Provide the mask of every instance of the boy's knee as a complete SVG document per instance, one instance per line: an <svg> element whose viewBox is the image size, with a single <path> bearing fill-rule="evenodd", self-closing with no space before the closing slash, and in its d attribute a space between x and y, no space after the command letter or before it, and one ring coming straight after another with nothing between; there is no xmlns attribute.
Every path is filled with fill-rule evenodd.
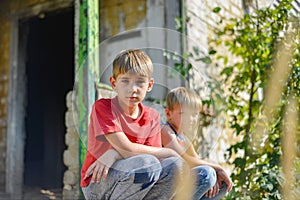
<svg viewBox="0 0 300 200"><path fill-rule="evenodd" d="M197 166L199 167L195 167L194 169L197 174L199 184L202 185L207 185L208 189L209 188L213 187L216 183L217 179L216 172L212 167L208 166Z"/></svg>
<svg viewBox="0 0 300 200"><path fill-rule="evenodd" d="M170 168L174 169L178 171L182 171L182 170L186 164L184 160L182 158L178 157L170 157L166 158L161 161L163 168L169 167Z"/></svg>
<svg viewBox="0 0 300 200"><path fill-rule="evenodd" d="M161 162L163 170L163 172L162 177L167 176L171 179L174 179L174 181L176 177L180 178L184 170L184 168L188 167L184 160L179 157L168 157L170 158L163 159Z"/></svg>
<svg viewBox="0 0 300 200"><path fill-rule="evenodd" d="M160 162L155 156L147 154L143 154L139 155L132 157L134 158L136 157L137 159L133 161L135 161L139 162L143 165L141 166L150 166L159 164Z"/></svg>
<svg viewBox="0 0 300 200"><path fill-rule="evenodd" d="M140 154L126 159L126 163L122 162L120 164L121 166L126 165L128 165L130 169L134 170L137 169L150 169L148 168L155 170L161 170L161 168L160 161L154 156L146 154Z"/></svg>
<svg viewBox="0 0 300 200"><path fill-rule="evenodd" d="M135 170L134 175L134 183L147 183L156 182L159 178L162 168L160 163L158 159L154 156L150 155L140 155L138 159L138 163L139 161L141 165L141 167Z"/></svg>

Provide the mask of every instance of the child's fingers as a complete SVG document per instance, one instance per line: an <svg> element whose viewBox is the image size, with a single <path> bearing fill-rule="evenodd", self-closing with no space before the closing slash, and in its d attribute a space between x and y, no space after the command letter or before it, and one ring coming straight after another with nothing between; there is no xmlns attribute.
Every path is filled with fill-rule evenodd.
<svg viewBox="0 0 300 200"><path fill-rule="evenodd" d="M212 196L213 188L210 188L207 192L205 196L209 198L213 197Z"/></svg>
<svg viewBox="0 0 300 200"><path fill-rule="evenodd" d="M100 166L97 173L97 183L100 183L104 168L103 166Z"/></svg>
<svg viewBox="0 0 300 200"><path fill-rule="evenodd" d="M92 183L95 183L96 182L98 177L99 171L101 172L99 167L100 166L96 165L92 175L92 180L91 178Z"/></svg>
<svg viewBox="0 0 300 200"><path fill-rule="evenodd" d="M230 192L232 189L233 185L234 184L230 181L227 186L227 192Z"/></svg>
<svg viewBox="0 0 300 200"><path fill-rule="evenodd" d="M101 163L96 161L96 162L91 165L88 169L86 173L86 177L90 176L91 174L92 176L92 180L91 178L92 183L100 183L101 179L105 180L107 178L109 167L108 167L105 165L101 164Z"/></svg>
<svg viewBox="0 0 300 200"><path fill-rule="evenodd" d="M219 192L219 185L217 182L213 188L213 190L212 197L216 196Z"/></svg>
<svg viewBox="0 0 300 200"><path fill-rule="evenodd" d="M219 192L219 188L218 184L216 184L211 188L209 189L205 196L211 198L212 198L218 194Z"/></svg>
<svg viewBox="0 0 300 200"><path fill-rule="evenodd" d="M107 166L104 166L103 173L102 174L102 178L105 180L107 177L109 169Z"/></svg>
<svg viewBox="0 0 300 200"><path fill-rule="evenodd" d="M91 176L91 175L93 172L95 165L95 163L93 163L88 169L86 172L84 179L85 178L86 178L90 176Z"/></svg>
<svg viewBox="0 0 300 200"><path fill-rule="evenodd" d="M230 192L232 190L233 184L231 180L227 175L225 172L226 171L220 170L222 171L218 171L218 178L219 186L222 187L222 182L224 181L227 186L227 192Z"/></svg>
<svg viewBox="0 0 300 200"><path fill-rule="evenodd" d="M97 173L95 169L94 172L93 171L91 182L94 183L95 183L96 177L97 177Z"/></svg>

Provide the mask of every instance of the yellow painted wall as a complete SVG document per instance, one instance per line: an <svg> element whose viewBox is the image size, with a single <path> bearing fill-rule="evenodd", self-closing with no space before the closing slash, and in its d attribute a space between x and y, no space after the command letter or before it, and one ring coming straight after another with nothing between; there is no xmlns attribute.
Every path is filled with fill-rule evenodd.
<svg viewBox="0 0 300 200"><path fill-rule="evenodd" d="M8 83L9 60L9 51L10 25L8 21L8 16L6 15L5 8L8 5L4 2L0 4L0 184L4 184L4 176L1 177L1 174L4 174L5 168L5 158L6 140L7 118L7 105ZM1 6L4 5L5 3L5 6Z"/></svg>
<svg viewBox="0 0 300 200"><path fill-rule="evenodd" d="M16 11L36 5L42 3L47 2L52 0L13 0L11 1L10 2L10 11Z"/></svg>
<svg viewBox="0 0 300 200"><path fill-rule="evenodd" d="M120 29L120 27L124 27L124 29L127 30L135 28L145 19L146 15L147 6L146 4L146 0L132 0L128 1L118 0L100 0L100 22L101 30L104 31L104 38L118 34L121 31L125 31Z"/></svg>

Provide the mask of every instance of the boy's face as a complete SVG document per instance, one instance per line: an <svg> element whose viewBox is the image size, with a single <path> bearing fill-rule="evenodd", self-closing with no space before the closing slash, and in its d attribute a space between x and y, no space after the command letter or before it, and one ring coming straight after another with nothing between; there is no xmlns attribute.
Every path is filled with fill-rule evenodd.
<svg viewBox="0 0 300 200"><path fill-rule="evenodd" d="M129 107L136 106L141 102L143 101L145 97L147 92L151 91L152 87L153 87L154 81L153 79L149 79L149 77L144 76L133 73L127 72L128 73L118 75L116 79L112 77L110 77L110 82L113 89L117 92L118 96L119 102L122 108L125 109Z"/></svg>
<svg viewBox="0 0 300 200"><path fill-rule="evenodd" d="M178 133L182 132L187 133L193 133L197 128L197 124L199 117L199 113L197 110L186 107L188 106L175 105L172 110L166 109L166 115L167 117L169 122L173 125L175 129Z"/></svg>

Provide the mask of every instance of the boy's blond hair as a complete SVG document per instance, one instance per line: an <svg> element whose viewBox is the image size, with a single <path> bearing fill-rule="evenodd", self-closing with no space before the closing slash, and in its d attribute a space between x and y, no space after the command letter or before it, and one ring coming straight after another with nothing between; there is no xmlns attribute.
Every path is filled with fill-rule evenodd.
<svg viewBox="0 0 300 200"><path fill-rule="evenodd" d="M141 50L137 49L128 49L120 52L116 57L113 62L113 77L116 78L121 74L126 74L124 73L130 72L145 76L149 78L152 76L153 70L153 65L151 60L149 56Z"/></svg>
<svg viewBox="0 0 300 200"><path fill-rule="evenodd" d="M178 87L173 89L167 94L166 99L166 108L170 110L173 110L175 105L186 106L189 108L197 110L200 112L202 108L202 102L200 97L194 92L190 89L183 87Z"/></svg>

